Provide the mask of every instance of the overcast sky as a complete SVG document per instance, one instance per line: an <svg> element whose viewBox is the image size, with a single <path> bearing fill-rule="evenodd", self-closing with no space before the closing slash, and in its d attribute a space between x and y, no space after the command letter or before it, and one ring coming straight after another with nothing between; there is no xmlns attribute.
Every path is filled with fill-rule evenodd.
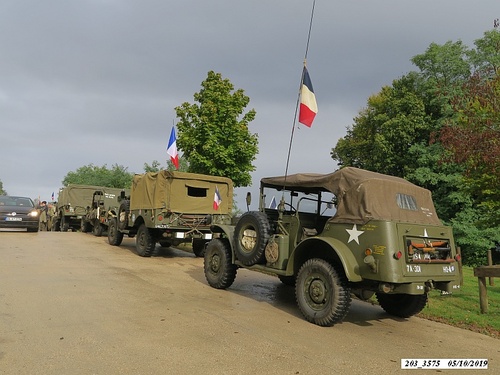
<svg viewBox="0 0 500 375"><path fill-rule="evenodd" d="M176 120L174 108L186 101L193 103L193 97L210 70L220 73L251 98L248 109L254 108L257 114L249 129L260 136L252 187L236 190L242 202L247 191L257 194L260 177L284 174L299 87L313 0L181 0L2 0L0 4L0 179L9 194L49 200L52 192L57 193L66 174L88 164L127 167L129 172L142 173L144 164L157 160L166 165L166 148L172 125ZM294 132L289 173L306 172L328 173L337 169L330 152L370 96L415 68L410 61L412 57L425 51L430 44L461 40L469 47L493 26L494 19L500 17L500 2L496 0L317 0L307 62L319 109L312 128L300 126Z"/></svg>

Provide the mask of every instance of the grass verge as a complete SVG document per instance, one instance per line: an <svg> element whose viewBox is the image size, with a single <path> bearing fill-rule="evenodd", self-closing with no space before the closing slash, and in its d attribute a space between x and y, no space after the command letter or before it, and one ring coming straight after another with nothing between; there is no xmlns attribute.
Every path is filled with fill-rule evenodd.
<svg viewBox="0 0 500 375"><path fill-rule="evenodd" d="M460 291L449 295L441 295L439 291L430 291L427 305L418 316L423 318L474 331L500 339L500 278L494 279L495 286L489 286L489 280L487 277L488 313L483 315L480 310L479 301L479 290L477 277L474 277L472 267L463 267L463 284Z"/></svg>

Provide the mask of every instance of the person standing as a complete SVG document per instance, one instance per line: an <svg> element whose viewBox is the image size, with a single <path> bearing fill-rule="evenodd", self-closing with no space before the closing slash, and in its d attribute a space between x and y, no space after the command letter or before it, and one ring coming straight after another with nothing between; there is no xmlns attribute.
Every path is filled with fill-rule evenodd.
<svg viewBox="0 0 500 375"><path fill-rule="evenodd" d="M47 227L48 211L47 203L46 201L42 201L40 207L39 231L47 231Z"/></svg>

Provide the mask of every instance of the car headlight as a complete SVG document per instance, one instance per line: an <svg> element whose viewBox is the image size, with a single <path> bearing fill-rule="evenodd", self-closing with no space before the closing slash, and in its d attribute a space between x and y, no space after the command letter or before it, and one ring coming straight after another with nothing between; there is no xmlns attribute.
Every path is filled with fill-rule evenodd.
<svg viewBox="0 0 500 375"><path fill-rule="evenodd" d="M32 217L38 217L39 214L38 211L34 210L36 211L31 211L28 215Z"/></svg>

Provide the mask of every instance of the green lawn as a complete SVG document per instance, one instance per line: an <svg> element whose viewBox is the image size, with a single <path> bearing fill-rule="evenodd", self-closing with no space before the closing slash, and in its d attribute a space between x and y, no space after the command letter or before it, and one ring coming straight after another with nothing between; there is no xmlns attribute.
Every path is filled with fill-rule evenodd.
<svg viewBox="0 0 500 375"><path fill-rule="evenodd" d="M459 292L455 292L451 295L441 295L439 291L431 291L427 305L418 316L427 319L436 321L485 334L496 338L500 338L500 278L494 279L495 286L490 286L488 277L486 280L488 300L488 314L480 314L479 297L478 278L473 276L473 267L463 267L463 286Z"/></svg>

